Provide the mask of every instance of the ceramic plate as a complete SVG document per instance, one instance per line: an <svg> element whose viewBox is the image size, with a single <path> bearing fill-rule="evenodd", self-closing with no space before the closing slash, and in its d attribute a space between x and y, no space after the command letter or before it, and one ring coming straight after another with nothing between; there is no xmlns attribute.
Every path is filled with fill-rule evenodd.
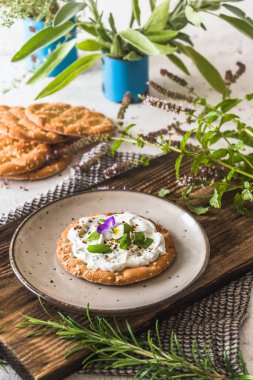
<svg viewBox="0 0 253 380"><path fill-rule="evenodd" d="M88 303L91 311L106 315L119 315L139 312L145 309L157 307L158 305L168 303L201 275L205 269L209 258L209 244L207 236L198 222L185 210L172 203L157 197L142 193L127 191L108 190L83 193L71 196L52 202L30 216L20 225L13 237L10 249L10 258L12 267L19 280L34 293L62 308L84 311ZM83 216L92 214L110 212L121 212L127 210L133 212L160 224L170 231L176 247L177 255L175 263L163 273L154 278L134 284L125 286L107 286L91 283L68 274L57 262L55 251L57 239L67 225Z"/></svg>

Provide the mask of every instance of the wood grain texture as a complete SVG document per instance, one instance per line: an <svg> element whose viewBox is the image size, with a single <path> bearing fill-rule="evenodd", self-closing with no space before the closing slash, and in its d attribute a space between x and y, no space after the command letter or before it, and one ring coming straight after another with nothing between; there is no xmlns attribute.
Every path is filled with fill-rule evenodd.
<svg viewBox="0 0 253 380"><path fill-rule="evenodd" d="M40 306L36 297L23 287L15 277L11 269L8 258L9 243L13 233L20 222L15 221L0 229L0 307L4 310L0 323L4 330L0 337L0 347L9 361L23 379L51 380L62 379L80 367L82 357L86 355L85 351L67 360L64 359L65 349L66 344L53 336L26 338L28 330L15 328L16 324L22 321L22 313L45 319L46 317ZM236 214L231 199L226 197L223 203L223 209L213 211L209 214L197 218L205 229L210 240L211 250L211 258L206 271L202 277L168 304L164 304L159 310L149 311L133 319L129 316L129 320L136 330L147 326L157 316L164 318L170 314L175 313L181 308L216 290L221 286L244 273L253 267L253 226L252 219L248 219ZM161 187L170 188L172 197L177 195L174 173L174 156L170 154L154 160L148 168L137 168L105 182L98 187L104 186L117 189L131 189L156 194ZM84 321L84 317L79 315L72 315L80 321ZM57 312L54 307L48 306L52 313ZM184 172L188 166L185 162L182 171Z"/></svg>

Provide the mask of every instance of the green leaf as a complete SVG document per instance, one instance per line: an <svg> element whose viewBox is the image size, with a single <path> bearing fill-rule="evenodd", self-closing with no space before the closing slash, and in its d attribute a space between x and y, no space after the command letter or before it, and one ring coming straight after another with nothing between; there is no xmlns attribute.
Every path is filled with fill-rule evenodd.
<svg viewBox="0 0 253 380"><path fill-rule="evenodd" d="M176 160L175 163L175 170L176 178L179 179L180 175L180 169L182 161L184 157L184 154L180 154Z"/></svg>
<svg viewBox="0 0 253 380"><path fill-rule="evenodd" d="M216 189L215 188L214 193L210 200L210 205L215 208L220 208L221 206L220 198L218 193Z"/></svg>
<svg viewBox="0 0 253 380"><path fill-rule="evenodd" d="M140 162L141 162L143 166L149 166L150 164L150 158L146 156L142 156L140 160Z"/></svg>
<svg viewBox="0 0 253 380"><path fill-rule="evenodd" d="M59 45L48 57L44 64L38 68L38 70L31 76L27 82L27 84L33 84L37 81L45 77L63 60L73 48L76 43L75 39L70 41Z"/></svg>
<svg viewBox="0 0 253 380"><path fill-rule="evenodd" d="M97 231L95 231L91 233L86 240L87 241L89 242L92 241L99 239L100 235Z"/></svg>
<svg viewBox="0 0 253 380"><path fill-rule="evenodd" d="M239 8L235 6L228 4L223 4L223 8L224 7L237 16L242 19L243 19L248 22L248 23L253 25L253 20L251 18L247 17L247 16L244 11L243 11Z"/></svg>
<svg viewBox="0 0 253 380"><path fill-rule="evenodd" d="M209 207L196 206L188 204L188 209L192 212L197 215L201 215L205 214L209 211Z"/></svg>
<svg viewBox="0 0 253 380"><path fill-rule="evenodd" d="M155 31L146 33L146 35L149 39L150 41L155 42L161 43L162 42L166 42L171 39L175 38L178 34L178 31L170 30L162 30L160 31Z"/></svg>
<svg viewBox="0 0 253 380"><path fill-rule="evenodd" d="M111 248L107 246L104 244L93 244L95 245L91 245L87 247L87 250L92 253L100 253L105 254L110 253L112 252Z"/></svg>
<svg viewBox="0 0 253 380"><path fill-rule="evenodd" d="M253 93L249 93L251 94L247 94L245 97L245 99L249 101L253 100Z"/></svg>
<svg viewBox="0 0 253 380"><path fill-rule="evenodd" d="M114 156L116 152L119 148L123 142L123 141L122 139L118 139L117 141L116 139L112 145L111 150L113 156Z"/></svg>
<svg viewBox="0 0 253 380"><path fill-rule="evenodd" d="M170 190L169 190L165 188L161 188L158 193L158 196L162 198L165 198L169 193L170 195Z"/></svg>
<svg viewBox="0 0 253 380"><path fill-rule="evenodd" d="M158 49L160 54L164 55L168 55L174 53L178 50L176 47L173 47L169 45L164 45L156 43L153 43L154 46Z"/></svg>
<svg viewBox="0 0 253 380"><path fill-rule="evenodd" d="M133 128L133 127L137 125L134 123L132 124L128 124L130 125L126 126L124 130L126 131L124 132L129 132L129 130Z"/></svg>
<svg viewBox="0 0 253 380"><path fill-rule="evenodd" d="M204 57L194 49L190 46L184 46L180 44L180 47L187 56L192 59L198 69L212 87L217 91L223 94L227 93L228 90L226 85L222 77L215 67Z"/></svg>
<svg viewBox="0 0 253 380"><path fill-rule="evenodd" d="M61 25L65 22L69 20L86 7L86 3L72 2L71 3L67 3L62 6L58 11L55 16L53 22L53 26L55 27Z"/></svg>
<svg viewBox="0 0 253 380"><path fill-rule="evenodd" d="M140 51L142 53L148 55L156 55L160 54L159 50L155 47L153 43L145 36L141 33L135 30L131 29L127 29L127 30L120 32L119 34L123 40Z"/></svg>
<svg viewBox="0 0 253 380"><path fill-rule="evenodd" d="M214 152L210 154L211 157L217 159L218 159L222 158L226 156L228 152L227 153L227 149L223 148L221 148L214 151Z"/></svg>
<svg viewBox="0 0 253 380"><path fill-rule="evenodd" d="M136 232L134 234L134 240L135 244L137 243L145 240L145 236L144 232L140 231Z"/></svg>
<svg viewBox="0 0 253 380"><path fill-rule="evenodd" d="M134 17L140 27L140 13L141 15L139 4L139 0L132 0L132 4L133 12Z"/></svg>
<svg viewBox="0 0 253 380"><path fill-rule="evenodd" d="M94 24L95 23L89 22L80 22L82 23L78 23L79 28L80 27L88 33L96 37L98 36L97 30Z"/></svg>
<svg viewBox="0 0 253 380"><path fill-rule="evenodd" d="M169 15L169 6L170 0L166 0L154 9L151 15L145 24L143 28L145 32L150 31L148 32L154 31L161 30L165 29L168 19Z"/></svg>
<svg viewBox="0 0 253 380"><path fill-rule="evenodd" d="M124 233L127 234L128 234L133 231L133 227L127 223L124 223Z"/></svg>
<svg viewBox="0 0 253 380"><path fill-rule="evenodd" d="M171 54L167 56L170 61L175 65L182 71L186 74L189 75L190 75L190 73L182 60L177 56L173 54Z"/></svg>
<svg viewBox="0 0 253 380"><path fill-rule="evenodd" d="M234 198L234 203L236 208L238 212L244 216L249 216L249 210L245 207L244 206L244 202L245 202L242 197L241 194L237 193L236 194Z"/></svg>
<svg viewBox="0 0 253 380"><path fill-rule="evenodd" d="M202 23L201 19L199 15L190 5L186 5L185 8L185 15L188 21L194 25L198 27L200 27Z"/></svg>
<svg viewBox="0 0 253 380"><path fill-rule="evenodd" d="M96 40L92 39L89 39L82 41L77 44L77 48L81 50L88 51L97 51L103 49L104 46L105 45L100 42Z"/></svg>
<svg viewBox="0 0 253 380"><path fill-rule="evenodd" d="M152 11L155 9L156 5L156 0L149 0L151 12Z"/></svg>
<svg viewBox="0 0 253 380"><path fill-rule="evenodd" d="M244 34L248 37L252 39L253 39L253 26L248 23L247 21L234 17L222 14L218 16L220 17L220 18L226 21L238 30Z"/></svg>
<svg viewBox="0 0 253 380"><path fill-rule="evenodd" d="M188 139L189 139L193 132L195 132L195 129L192 129L190 130L184 134L184 135L181 142L180 147L181 151L184 151L185 150Z"/></svg>
<svg viewBox="0 0 253 380"><path fill-rule="evenodd" d="M50 26L43 29L37 33L24 44L21 48L13 57L11 61L15 62L24 58L28 56L34 52L38 49L48 45L55 41L61 37L69 33L75 26L75 24L71 22L67 22L55 28Z"/></svg>
<svg viewBox="0 0 253 380"><path fill-rule="evenodd" d="M140 242L137 244L139 248L147 249L145 248L147 248L152 244L154 240L150 238L146 238L143 242Z"/></svg>
<svg viewBox="0 0 253 380"><path fill-rule="evenodd" d="M232 99L226 99L219 103L216 107L220 108L222 112L227 112L231 109L238 105L242 100L238 98L234 98Z"/></svg>
<svg viewBox="0 0 253 380"><path fill-rule="evenodd" d="M142 57L142 56L134 51L131 51L131 52L124 56L123 59L126 60L133 61L137 61L141 59Z"/></svg>
<svg viewBox="0 0 253 380"><path fill-rule="evenodd" d="M112 13L110 13L109 18L109 23L113 33L116 34L117 34L117 30L115 24L114 18Z"/></svg>
<svg viewBox="0 0 253 380"><path fill-rule="evenodd" d="M83 72L95 64L102 56L101 54L91 54L93 55L88 55L80 58L72 64L66 69L61 73L52 81L40 92L36 98L37 99L50 95L60 90L66 86L70 83Z"/></svg>
<svg viewBox="0 0 253 380"><path fill-rule="evenodd" d="M120 248L124 250L126 250L129 246L131 244L131 240L129 234L126 233L125 232L120 240Z"/></svg>
<svg viewBox="0 0 253 380"><path fill-rule="evenodd" d="M120 43L120 39L118 35L115 35L113 39L113 41L110 48L110 55L113 57L121 57L123 53L122 48Z"/></svg>

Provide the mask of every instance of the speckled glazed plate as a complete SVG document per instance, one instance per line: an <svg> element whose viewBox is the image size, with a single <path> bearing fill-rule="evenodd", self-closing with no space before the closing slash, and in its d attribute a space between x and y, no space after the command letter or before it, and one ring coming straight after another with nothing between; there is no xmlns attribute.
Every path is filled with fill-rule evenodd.
<svg viewBox="0 0 253 380"><path fill-rule="evenodd" d="M180 292L195 281L205 270L209 257L209 244L207 236L198 222L186 211L173 203L147 194L129 191L108 190L82 193L58 200L47 205L27 218L19 227L13 237L10 249L10 258L12 267L17 277L29 290L61 308L83 311L89 303L90 310L105 315L119 315L135 313L167 303L180 296ZM177 255L176 260L173 265L157 277L131 285L123 286L107 286L91 283L73 276L66 272L58 263L56 257L56 242L60 234L67 225L85 215L108 212L121 212L128 210L159 223L170 231L176 247Z"/></svg>

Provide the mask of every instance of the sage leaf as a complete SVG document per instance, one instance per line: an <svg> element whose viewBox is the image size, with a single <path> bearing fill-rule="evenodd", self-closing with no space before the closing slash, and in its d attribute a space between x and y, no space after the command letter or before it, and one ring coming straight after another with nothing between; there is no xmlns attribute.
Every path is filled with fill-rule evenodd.
<svg viewBox="0 0 253 380"><path fill-rule="evenodd" d="M92 253L100 253L104 254L113 252L112 251L111 248L107 246L104 244L96 244L92 245L89 245L87 248L88 251Z"/></svg>
<svg viewBox="0 0 253 380"><path fill-rule="evenodd" d="M185 15L188 21L194 25L198 27L200 27L202 23L201 19L199 15L190 5L186 5L185 10Z"/></svg>
<svg viewBox="0 0 253 380"><path fill-rule="evenodd" d="M171 39L175 38L178 34L178 31L170 30L162 30L160 31L149 32L145 35L149 38L150 41L159 43L166 42Z"/></svg>
<svg viewBox="0 0 253 380"><path fill-rule="evenodd" d="M170 61L175 65L182 71L186 74L189 75L190 75L190 72L189 71L182 60L177 56L173 54L171 54L167 56Z"/></svg>
<svg viewBox="0 0 253 380"><path fill-rule="evenodd" d="M63 60L73 48L76 44L76 40L72 40L70 41L59 45L49 56L43 65L38 68L35 73L31 76L27 82L27 84L33 84L44 77L45 77Z"/></svg>
<svg viewBox="0 0 253 380"><path fill-rule="evenodd" d="M91 55L87 55L80 58L72 64L61 73L53 80L37 95L36 99L42 98L46 96L50 95L60 90L65 87L70 83L78 76L89 68L97 62L102 56L101 54L93 54Z"/></svg>
<svg viewBox="0 0 253 380"><path fill-rule="evenodd" d="M145 24L143 28L145 32L150 31L148 32L154 31L161 30L165 29L169 16L169 8L170 0L164 0L166 1L162 2L159 6L155 7L151 15Z"/></svg>
<svg viewBox="0 0 253 380"><path fill-rule="evenodd" d="M126 250L129 246L131 244L131 240L128 234L124 233L121 239L120 240L120 248L124 250Z"/></svg>
<svg viewBox="0 0 253 380"><path fill-rule="evenodd" d="M228 90L226 85L222 77L215 67L204 57L194 49L190 46L184 46L180 44L180 48L188 57L192 59L198 69L204 77L213 88L220 93L225 94Z"/></svg>
<svg viewBox="0 0 253 380"><path fill-rule="evenodd" d="M69 20L75 16L75 15L86 7L86 5L85 3L75 2L71 2L65 4L59 9L54 18L53 22L53 26L55 27L61 25L65 22Z"/></svg>
<svg viewBox="0 0 253 380"><path fill-rule="evenodd" d="M132 29L128 29L126 30L119 33L119 34L123 40L140 51L142 53L148 55L156 55L160 54L160 52L148 38L144 35L138 31Z"/></svg>
<svg viewBox="0 0 253 380"><path fill-rule="evenodd" d="M67 22L55 28L50 26L43 29L37 33L23 45L19 51L14 55L11 61L15 62L24 58L28 56L34 52L38 49L48 45L53 42L69 33L75 26L75 24L71 22Z"/></svg>
<svg viewBox="0 0 253 380"><path fill-rule="evenodd" d="M97 231L95 231L91 233L86 240L87 241L89 242L92 241L99 239L100 235Z"/></svg>
<svg viewBox="0 0 253 380"><path fill-rule="evenodd" d="M201 215L205 214L209 211L209 207L196 206L192 205L189 204L188 207L189 211L190 211L197 215Z"/></svg>
<svg viewBox="0 0 253 380"><path fill-rule="evenodd" d="M253 39L253 26L248 23L249 22L238 18L229 16L227 15L222 14L218 16L220 17L220 18L226 21L231 25L244 34L250 38Z"/></svg>
<svg viewBox="0 0 253 380"><path fill-rule="evenodd" d="M88 51L97 51L103 49L104 46L105 45L100 42L94 39L89 39L82 41L77 44L77 48L81 50Z"/></svg>
<svg viewBox="0 0 253 380"><path fill-rule="evenodd" d="M158 196L161 198L165 198L170 192L171 191L165 188L161 188L158 193Z"/></svg>

